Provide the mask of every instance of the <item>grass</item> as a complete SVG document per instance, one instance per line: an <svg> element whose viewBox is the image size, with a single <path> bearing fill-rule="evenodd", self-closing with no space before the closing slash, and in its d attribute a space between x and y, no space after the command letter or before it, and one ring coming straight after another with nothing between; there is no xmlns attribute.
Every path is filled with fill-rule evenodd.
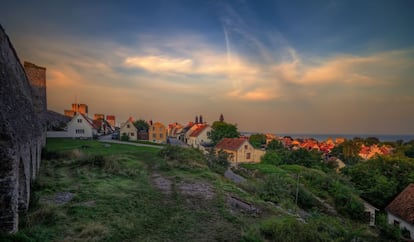
<svg viewBox="0 0 414 242"><path fill-rule="evenodd" d="M211 171L199 152L189 149L166 150L159 155L160 149L156 148L114 144L108 145L90 140L48 139L39 175L33 186L32 203L29 212L20 218L20 231L14 235L0 235L0 241L263 241L275 239L280 230L284 233L293 233L289 230L296 227L310 231L317 229L323 231L325 239L338 234L348 239L354 228L365 228L364 226L344 218L312 213L305 224L295 222L296 218L284 210L296 207L288 198L283 198L279 208L261 199L259 190L264 178L268 175L277 175L293 181L291 174L309 171L299 166L277 166L261 164L244 165L245 169L262 173L258 178L249 178L247 183L239 186L230 182L221 175ZM187 195L180 190L180 184L201 184L209 185L214 195L210 200L198 195ZM261 214L249 214L228 205L226 197L230 194L250 202L260 209ZM161 176L172 183L170 193L166 194L159 188L154 185L154 175ZM73 194L73 199L66 204L58 205L53 202L56 195L63 192ZM307 187L318 182L318 170L305 177L303 181Z"/></svg>
<svg viewBox="0 0 414 242"><path fill-rule="evenodd" d="M19 234L13 236L0 237L0 241L9 239L11 241L21 237L28 241L210 241L214 240L231 241L240 240L243 214L234 215L226 209L225 193L213 186L221 184L219 175L208 171L207 168L195 174L187 170L168 169L164 172L159 168L168 163L158 155L159 149L154 148L112 144L108 147L101 143L89 140L49 139L44 153L56 158L43 160L38 178L34 184L34 197L38 198L38 202L32 206L28 214L21 218ZM151 178L154 172L158 173L177 182L190 182L200 181L210 184L217 193L213 199L207 200L182 194L174 188L171 195L166 195L153 185ZM71 201L63 205L51 204L55 195L61 192L69 192L75 195Z"/></svg>

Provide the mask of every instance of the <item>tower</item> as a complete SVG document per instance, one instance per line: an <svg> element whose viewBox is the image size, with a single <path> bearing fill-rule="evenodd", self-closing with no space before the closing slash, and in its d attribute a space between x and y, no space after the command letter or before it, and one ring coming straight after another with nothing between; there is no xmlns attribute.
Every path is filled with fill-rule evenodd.
<svg viewBox="0 0 414 242"><path fill-rule="evenodd" d="M32 63L24 61L24 67L29 83L31 87L31 91L34 109L36 113L45 113L47 110L46 84L46 68L38 66Z"/></svg>
<svg viewBox="0 0 414 242"><path fill-rule="evenodd" d="M219 122L220 120L220 122L224 122L224 118L223 114L220 114Z"/></svg>

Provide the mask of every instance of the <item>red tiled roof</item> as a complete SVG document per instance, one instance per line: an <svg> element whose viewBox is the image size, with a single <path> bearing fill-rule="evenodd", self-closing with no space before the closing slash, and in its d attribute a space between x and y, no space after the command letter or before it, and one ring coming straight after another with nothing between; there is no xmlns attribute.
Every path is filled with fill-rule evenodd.
<svg viewBox="0 0 414 242"><path fill-rule="evenodd" d="M414 183L412 183L405 188L385 209L386 211L391 213L412 224L414 224Z"/></svg>
<svg viewBox="0 0 414 242"><path fill-rule="evenodd" d="M190 137L196 137L201 134L201 133L204 129L208 127L208 125L201 125L197 127L190 135Z"/></svg>
<svg viewBox="0 0 414 242"><path fill-rule="evenodd" d="M103 120L101 119L99 120L93 120L93 125L94 123L95 127L101 127L102 126Z"/></svg>
<svg viewBox="0 0 414 242"><path fill-rule="evenodd" d="M243 144L247 139L245 138L224 138L214 147L217 149L223 149L237 151Z"/></svg>

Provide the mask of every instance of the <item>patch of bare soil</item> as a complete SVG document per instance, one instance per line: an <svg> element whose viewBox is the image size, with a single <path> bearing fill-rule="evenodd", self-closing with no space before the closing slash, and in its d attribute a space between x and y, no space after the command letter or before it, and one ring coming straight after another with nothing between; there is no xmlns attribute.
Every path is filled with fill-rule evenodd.
<svg viewBox="0 0 414 242"><path fill-rule="evenodd" d="M172 182L168 179L164 177L157 173L154 173L152 177L152 180L155 186L156 187L164 194L168 195L171 194L172 190Z"/></svg>
<svg viewBox="0 0 414 242"><path fill-rule="evenodd" d="M74 195L73 193L69 192L58 192L54 196L44 197L46 198L41 198L40 201L46 203L46 204L63 205L69 202L73 199Z"/></svg>
<svg viewBox="0 0 414 242"><path fill-rule="evenodd" d="M215 194L215 193L210 185L206 183L201 182L189 183L185 183L183 182L178 184L178 188L181 194L199 197L209 200L213 198Z"/></svg>
<svg viewBox="0 0 414 242"><path fill-rule="evenodd" d="M164 177L157 173L152 174L152 179L154 186L158 188L163 194L170 195L172 192L174 186L180 194L195 197L199 197L207 200L211 200L214 197L215 193L212 187L208 183L200 182L181 182L177 184L173 183L170 179Z"/></svg>

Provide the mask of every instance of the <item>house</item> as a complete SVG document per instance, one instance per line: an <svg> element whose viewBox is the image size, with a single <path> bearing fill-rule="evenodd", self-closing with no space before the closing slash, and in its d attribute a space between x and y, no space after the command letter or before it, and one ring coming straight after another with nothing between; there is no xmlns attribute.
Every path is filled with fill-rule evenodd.
<svg viewBox="0 0 414 242"><path fill-rule="evenodd" d="M81 113L77 113L67 125L67 137L78 138L92 138L94 137L92 136L97 135L98 126L97 128L91 119L90 119L85 115Z"/></svg>
<svg viewBox="0 0 414 242"><path fill-rule="evenodd" d="M162 123L158 122L154 122L149 128L149 141L151 141L155 143L166 143L167 141L167 130L165 126Z"/></svg>
<svg viewBox="0 0 414 242"><path fill-rule="evenodd" d="M392 148L388 146L377 146L375 143L374 145L368 146L362 145L360 149L359 156L364 159L367 160L379 155L387 155L391 154Z"/></svg>
<svg viewBox="0 0 414 242"><path fill-rule="evenodd" d="M177 138L181 141L185 143L187 143L186 137L186 133L194 126L194 123L193 122L189 122L187 125L182 128L181 128L179 133L177 133Z"/></svg>
<svg viewBox="0 0 414 242"><path fill-rule="evenodd" d="M243 137L244 138L223 138L215 147L216 152L224 151L229 155L228 158L229 162L233 165L237 165L239 163L255 163L260 162L260 158L264 153L263 151L254 149L254 147L249 143L248 139Z"/></svg>
<svg viewBox="0 0 414 242"><path fill-rule="evenodd" d="M120 139L126 139L122 137L128 137L127 139L131 141L136 141L137 139L138 133L137 135L138 130L137 129L133 123L133 119L130 117L126 122L121 125L120 132Z"/></svg>
<svg viewBox="0 0 414 242"><path fill-rule="evenodd" d="M371 226L375 226L376 212L377 212L380 210L364 200L362 200L362 201L364 205L364 211L366 214L368 218L369 224Z"/></svg>
<svg viewBox="0 0 414 242"><path fill-rule="evenodd" d="M397 225L402 229L406 229L408 232L408 237L413 240L414 238L414 183L411 183L399 194L397 196L385 209L387 215L388 223L392 224Z"/></svg>
<svg viewBox="0 0 414 242"><path fill-rule="evenodd" d="M96 120L92 120L96 128L97 126L98 132L98 133L106 135L114 132L114 130L110 124L104 119L98 119Z"/></svg>
<svg viewBox="0 0 414 242"><path fill-rule="evenodd" d="M189 136L187 140L187 144L192 147L202 150L204 152L206 152L204 148L204 145L209 144L211 143L211 139L209 138L211 130L210 126L206 124L202 124L200 125L193 125L196 126L196 127Z"/></svg>
<svg viewBox="0 0 414 242"><path fill-rule="evenodd" d="M182 129L185 127L180 124L176 122L175 123L169 124L168 127L168 136L170 137L177 138L177 137Z"/></svg>

